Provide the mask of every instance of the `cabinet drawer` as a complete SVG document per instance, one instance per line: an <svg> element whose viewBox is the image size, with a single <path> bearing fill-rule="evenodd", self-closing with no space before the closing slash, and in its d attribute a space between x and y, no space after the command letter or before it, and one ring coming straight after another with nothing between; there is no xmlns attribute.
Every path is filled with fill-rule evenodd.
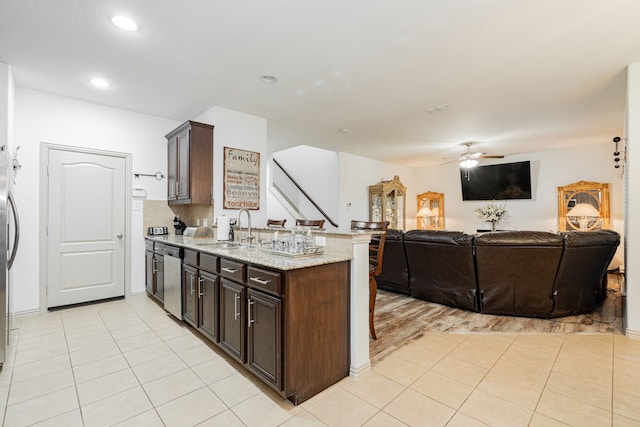
<svg viewBox="0 0 640 427"><path fill-rule="evenodd" d="M207 271L211 273L218 273L218 262L219 258L213 255L204 253L200 253L200 262L199 267L203 270Z"/></svg>
<svg viewBox="0 0 640 427"><path fill-rule="evenodd" d="M229 278L242 283L245 283L246 279L246 265L242 263L237 262L222 258L220 261L220 269L219 274L224 277Z"/></svg>
<svg viewBox="0 0 640 427"><path fill-rule="evenodd" d="M183 263L194 267L198 267L198 256L199 252L187 249L185 249L184 252L184 256Z"/></svg>
<svg viewBox="0 0 640 427"><path fill-rule="evenodd" d="M261 269L254 267L248 267L248 285L253 288L259 289L278 296L281 294L281 274L279 273Z"/></svg>
<svg viewBox="0 0 640 427"><path fill-rule="evenodd" d="M145 239L145 250L153 252L154 250L154 241L148 240Z"/></svg>

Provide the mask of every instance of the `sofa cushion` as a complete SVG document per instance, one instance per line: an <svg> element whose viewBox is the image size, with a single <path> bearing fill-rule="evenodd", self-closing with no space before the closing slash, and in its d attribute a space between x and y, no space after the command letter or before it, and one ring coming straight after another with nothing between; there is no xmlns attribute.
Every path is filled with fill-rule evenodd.
<svg viewBox="0 0 640 427"><path fill-rule="evenodd" d="M408 268L410 273L409 278L411 293L413 297L454 307L477 311L476 297L477 289L473 250L473 236L462 232L430 230L413 230L405 233L405 246Z"/></svg>
<svg viewBox="0 0 640 427"><path fill-rule="evenodd" d="M480 296L481 312L485 313L534 317L549 317L553 309L553 287L563 249L563 235L537 231L503 231L501 232L479 234L475 239L477 270Z"/></svg>

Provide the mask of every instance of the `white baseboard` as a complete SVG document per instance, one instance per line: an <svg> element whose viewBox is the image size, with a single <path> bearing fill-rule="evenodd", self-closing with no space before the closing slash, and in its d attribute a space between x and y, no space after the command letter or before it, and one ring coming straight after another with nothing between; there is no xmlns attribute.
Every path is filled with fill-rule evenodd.
<svg viewBox="0 0 640 427"><path fill-rule="evenodd" d="M130 293L129 296L133 296L146 295L146 290L141 290L143 291L134 292Z"/></svg>
<svg viewBox="0 0 640 427"><path fill-rule="evenodd" d="M634 339L640 340L640 331L628 329L626 329L625 334L628 337Z"/></svg>
<svg viewBox="0 0 640 427"><path fill-rule="evenodd" d="M369 361L367 363L361 366L356 367L356 366L351 365L349 374L351 378L356 378L360 376L371 369L371 365Z"/></svg>
<svg viewBox="0 0 640 427"><path fill-rule="evenodd" d="M12 316L15 318L23 317L40 314L40 310L38 309L32 309L28 310L25 310L17 312L12 313Z"/></svg>

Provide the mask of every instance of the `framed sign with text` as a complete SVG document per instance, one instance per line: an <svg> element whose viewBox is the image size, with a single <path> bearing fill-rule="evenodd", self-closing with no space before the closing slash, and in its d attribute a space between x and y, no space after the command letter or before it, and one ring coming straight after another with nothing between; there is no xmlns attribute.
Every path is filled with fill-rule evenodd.
<svg viewBox="0 0 640 427"><path fill-rule="evenodd" d="M224 174L223 179L224 187L223 208L228 209L239 209L243 208L255 210L259 209L260 193L260 153L234 148L224 147Z"/></svg>

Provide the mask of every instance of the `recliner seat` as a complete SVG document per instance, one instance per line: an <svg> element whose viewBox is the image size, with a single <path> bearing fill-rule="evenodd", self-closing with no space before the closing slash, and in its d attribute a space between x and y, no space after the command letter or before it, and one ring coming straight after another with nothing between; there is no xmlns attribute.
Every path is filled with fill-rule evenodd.
<svg viewBox="0 0 640 427"><path fill-rule="evenodd" d="M563 249L563 236L554 233L535 231L504 231L492 233L485 233L475 236L477 270L480 295L480 312L495 314L545 318L551 315L553 308L553 287Z"/></svg>
<svg viewBox="0 0 640 427"><path fill-rule="evenodd" d="M409 284L411 295L416 298L469 310L477 311L477 283L473 251L473 236L462 232L426 230L414 230L406 232L404 240L410 277Z"/></svg>
<svg viewBox="0 0 640 427"><path fill-rule="evenodd" d="M617 232L610 230L599 230L594 232L568 232L562 233L564 240L564 249L554 285L554 307L551 317L565 316L589 312L594 310L598 304L607 298L606 280L608 267L620 242L620 237Z"/></svg>

